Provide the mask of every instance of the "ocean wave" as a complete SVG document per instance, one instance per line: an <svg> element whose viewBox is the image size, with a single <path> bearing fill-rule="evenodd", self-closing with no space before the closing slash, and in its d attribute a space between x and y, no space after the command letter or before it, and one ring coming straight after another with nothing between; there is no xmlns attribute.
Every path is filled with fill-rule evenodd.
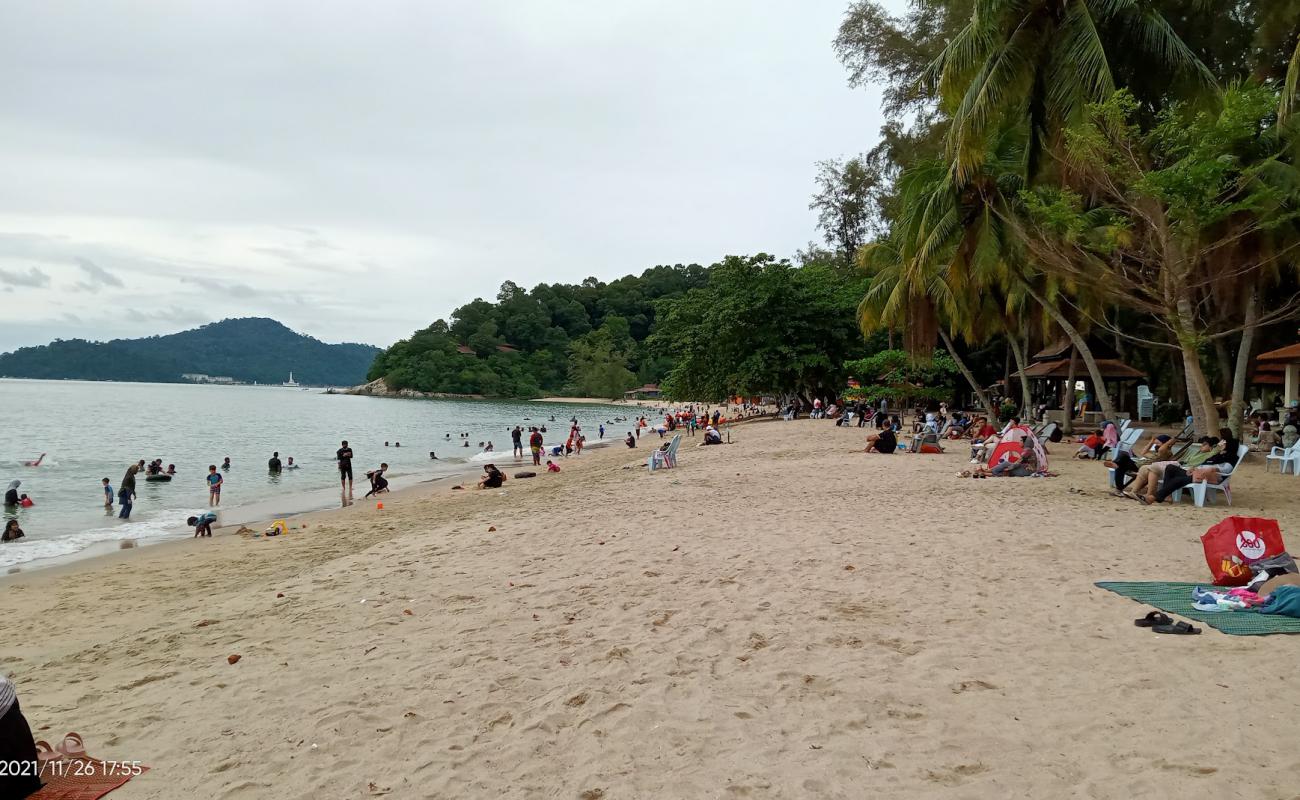
<svg viewBox="0 0 1300 800"><path fill-rule="evenodd" d="M30 538L0 545L0 568L7 568L40 560L74 555L98 543L107 541L133 539L155 539L178 535L184 531L176 525L175 516L170 515L166 518L160 517L106 527L96 528L76 533L48 538Z"/></svg>

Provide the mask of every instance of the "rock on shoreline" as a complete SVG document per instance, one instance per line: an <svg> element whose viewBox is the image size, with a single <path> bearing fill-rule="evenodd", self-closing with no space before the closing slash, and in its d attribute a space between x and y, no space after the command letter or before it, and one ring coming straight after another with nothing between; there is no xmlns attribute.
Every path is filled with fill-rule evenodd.
<svg viewBox="0 0 1300 800"><path fill-rule="evenodd" d="M395 390L388 386L384 379L380 378L365 384L341 390L341 394L365 396L385 397L415 399L484 399L485 395L475 394L462 394L431 392L422 392L411 389L403 389Z"/></svg>

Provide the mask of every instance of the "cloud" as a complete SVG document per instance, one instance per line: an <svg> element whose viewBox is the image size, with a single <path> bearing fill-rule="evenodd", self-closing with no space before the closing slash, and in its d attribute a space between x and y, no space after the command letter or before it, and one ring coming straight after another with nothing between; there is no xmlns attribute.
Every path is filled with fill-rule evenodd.
<svg viewBox="0 0 1300 800"><path fill-rule="evenodd" d="M78 287L88 291L96 291L104 287L114 287L123 288L124 284L121 279L89 259L79 256L76 260L81 270L85 273L87 280L77 283Z"/></svg>
<svg viewBox="0 0 1300 800"><path fill-rule="evenodd" d="M221 293L237 299L248 299L258 296L258 291L246 284L240 283L229 283L209 278L191 277L181 277L181 282L199 286L210 291Z"/></svg>
<svg viewBox="0 0 1300 800"><path fill-rule="evenodd" d="M190 309L173 306L169 308L144 311L133 308L125 309L126 318L131 321L136 322L162 321L184 323L196 326L211 321L210 317L200 312Z"/></svg>
<svg viewBox="0 0 1300 800"><path fill-rule="evenodd" d="M44 288L50 284L50 278L48 274L36 267L31 267L26 273L15 271L0 269L0 283L13 287Z"/></svg>

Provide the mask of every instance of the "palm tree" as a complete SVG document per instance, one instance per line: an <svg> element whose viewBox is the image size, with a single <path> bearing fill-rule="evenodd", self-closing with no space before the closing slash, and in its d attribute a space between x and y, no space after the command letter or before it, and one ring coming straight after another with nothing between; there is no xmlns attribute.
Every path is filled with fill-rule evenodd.
<svg viewBox="0 0 1300 800"><path fill-rule="evenodd" d="M1133 0L977 0L970 22L952 39L927 71L925 79L936 87L940 105L951 117L947 151L957 177L968 180L979 167L989 135L1005 124L1028 123L1028 175L1036 178L1045 151L1055 148L1061 129L1080 119L1087 104L1105 100L1117 88L1108 51L1116 47L1137 48L1150 63L1150 68L1172 74L1191 73L1207 86L1215 83L1212 75L1150 3Z"/></svg>
<svg viewBox="0 0 1300 800"><path fill-rule="evenodd" d="M1071 340L1087 370L1105 416L1114 415L1103 376L1085 336L1062 308L1062 295L1072 292L1075 305L1090 306L1092 294L1032 268L1015 233L1006 225L1006 215L1024 186L1025 135L1022 128L1002 130L977 160L981 166L966 179L958 178L945 160L922 161L905 170L898 180L897 214L887 247L869 250L865 264L880 273L863 302L869 309L878 307L888 320L907 321L909 353L927 353L941 327L936 322L941 317L969 341L983 341L994 334L1022 335L1022 330L1000 328L976 311L981 301L1000 296L1011 307L1030 297Z"/></svg>
<svg viewBox="0 0 1300 800"><path fill-rule="evenodd" d="M1300 40L1298 40L1287 71L1282 94L1279 112L1279 122L1286 122L1300 107Z"/></svg>

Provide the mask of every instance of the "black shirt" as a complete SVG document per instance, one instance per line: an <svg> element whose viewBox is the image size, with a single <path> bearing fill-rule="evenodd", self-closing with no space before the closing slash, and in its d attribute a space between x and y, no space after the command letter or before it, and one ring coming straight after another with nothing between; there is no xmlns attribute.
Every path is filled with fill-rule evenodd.
<svg viewBox="0 0 1300 800"><path fill-rule="evenodd" d="M874 449L883 454L893 454L897 448L897 441L893 429L886 429L881 431L875 443Z"/></svg>
<svg viewBox="0 0 1300 800"><path fill-rule="evenodd" d="M341 448L336 451L336 457L338 461L338 465L340 469L345 469L350 468L353 455L353 450L349 447Z"/></svg>
<svg viewBox="0 0 1300 800"><path fill-rule="evenodd" d="M521 444L522 435L522 431L518 428L513 430L511 434L512 436L513 443L517 446Z"/></svg>
<svg viewBox="0 0 1300 800"><path fill-rule="evenodd" d="M268 462L268 467L271 472L280 472L282 468L281 460L277 457L272 457Z"/></svg>

